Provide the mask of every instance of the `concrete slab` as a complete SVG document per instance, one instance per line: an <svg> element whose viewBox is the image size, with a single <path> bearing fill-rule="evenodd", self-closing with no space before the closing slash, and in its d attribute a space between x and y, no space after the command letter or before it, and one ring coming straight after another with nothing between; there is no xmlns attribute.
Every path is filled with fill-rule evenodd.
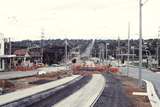
<svg viewBox="0 0 160 107"><path fill-rule="evenodd" d="M74 75L70 77L66 77L62 79L47 83L42 85L36 86L29 88L17 91L3 95L0 96L0 106L13 102L14 102L27 97L40 93L50 89L57 88L55 87L61 86L75 79L81 77L78 75Z"/></svg>
<svg viewBox="0 0 160 107"><path fill-rule="evenodd" d="M141 96L147 96L149 95L145 92L133 92L132 95Z"/></svg>
<svg viewBox="0 0 160 107"><path fill-rule="evenodd" d="M91 106L94 101L96 100L97 96L99 96L100 91L101 92L105 85L105 79L102 75L98 74L97 74L93 75L93 76L89 83L87 84L82 88L65 99L59 102L55 105L53 106L56 107L87 107Z"/></svg>
<svg viewBox="0 0 160 107"><path fill-rule="evenodd" d="M18 71L20 72L15 71L12 71L8 72L0 72L0 79L12 79L26 77L36 75L38 71L32 71L22 72Z"/></svg>

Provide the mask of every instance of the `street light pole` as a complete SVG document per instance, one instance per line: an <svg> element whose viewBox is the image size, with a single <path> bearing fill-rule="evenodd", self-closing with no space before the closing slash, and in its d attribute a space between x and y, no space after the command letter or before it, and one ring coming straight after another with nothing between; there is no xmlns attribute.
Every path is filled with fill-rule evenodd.
<svg viewBox="0 0 160 107"><path fill-rule="evenodd" d="M156 49L157 53L156 51L157 55L157 69L159 66L159 43L160 31L160 26L158 32L157 45L157 51Z"/></svg>
<svg viewBox="0 0 160 107"><path fill-rule="evenodd" d="M142 8L143 4L142 6L142 0L139 0L139 87L143 86L142 85L142 81L141 83L142 77Z"/></svg>
<svg viewBox="0 0 160 107"><path fill-rule="evenodd" d="M117 55L118 61L118 68L119 66L119 62L120 64L119 60L120 56L119 58L120 54L120 37L118 35L118 57Z"/></svg>
<svg viewBox="0 0 160 107"><path fill-rule="evenodd" d="M139 0L139 87L143 86L142 85L142 8L144 5L145 4L149 1L147 0L143 3L142 4L142 0Z"/></svg>
<svg viewBox="0 0 160 107"><path fill-rule="evenodd" d="M130 52L130 23L128 23L128 53L127 66L127 76L129 76L129 64Z"/></svg>

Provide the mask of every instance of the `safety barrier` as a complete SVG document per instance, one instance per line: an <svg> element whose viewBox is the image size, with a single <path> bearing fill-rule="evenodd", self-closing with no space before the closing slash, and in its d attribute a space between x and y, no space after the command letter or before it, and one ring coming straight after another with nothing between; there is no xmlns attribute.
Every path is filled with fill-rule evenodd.
<svg viewBox="0 0 160 107"><path fill-rule="evenodd" d="M158 96L152 83L146 80L144 80L146 83L147 87L147 91L148 97L152 106L153 107L160 107L160 100Z"/></svg>
<svg viewBox="0 0 160 107"><path fill-rule="evenodd" d="M113 67L105 65L98 65L98 64L94 66L90 66L78 64L76 64L71 67L71 68L73 72L73 74L83 74L87 73L88 75L88 72L91 72L91 74L94 73L99 73L110 72L115 73L119 72L119 68L117 67Z"/></svg>

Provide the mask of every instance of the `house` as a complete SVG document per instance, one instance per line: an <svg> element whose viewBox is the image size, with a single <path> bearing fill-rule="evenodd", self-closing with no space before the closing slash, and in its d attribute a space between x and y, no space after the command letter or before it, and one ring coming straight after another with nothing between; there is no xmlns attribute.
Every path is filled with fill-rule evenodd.
<svg viewBox="0 0 160 107"><path fill-rule="evenodd" d="M29 48L25 49L19 49L14 52L14 55L16 55L16 57L14 65L17 66L19 65L24 66L30 66L34 64L38 64L41 63L41 54L40 50L41 52L40 48Z"/></svg>
<svg viewBox="0 0 160 107"><path fill-rule="evenodd" d="M26 48L28 49L19 49L14 52L14 55L16 55L16 57L14 61L14 67L16 71L30 71L36 69L40 67L41 67L45 66L41 63L40 64L41 55L39 51L39 49L32 49Z"/></svg>
<svg viewBox="0 0 160 107"><path fill-rule="evenodd" d="M31 57L28 50L26 49L18 49L20 50L16 50L14 53L15 56L16 54L16 59L14 61L14 66L30 66L30 59Z"/></svg>

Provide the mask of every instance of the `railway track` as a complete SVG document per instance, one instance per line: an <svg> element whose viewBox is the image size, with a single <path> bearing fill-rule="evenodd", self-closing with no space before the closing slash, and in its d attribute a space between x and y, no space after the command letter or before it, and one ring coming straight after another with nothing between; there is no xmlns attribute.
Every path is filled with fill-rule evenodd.
<svg viewBox="0 0 160 107"><path fill-rule="evenodd" d="M56 103L69 96L73 93L75 92L84 86L90 81L92 77L83 77L83 78L76 82L67 86L68 87L65 87L57 91L53 94L46 98L42 100L27 106L25 107L50 107L55 105Z"/></svg>

